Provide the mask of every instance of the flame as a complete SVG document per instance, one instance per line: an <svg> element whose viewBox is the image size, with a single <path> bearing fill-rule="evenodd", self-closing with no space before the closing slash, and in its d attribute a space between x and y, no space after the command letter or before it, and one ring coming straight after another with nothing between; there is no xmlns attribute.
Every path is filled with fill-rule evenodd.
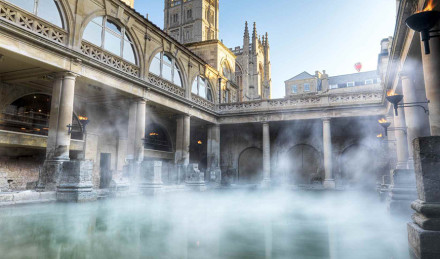
<svg viewBox="0 0 440 259"><path fill-rule="evenodd" d="M88 120L88 118L83 116L78 116L78 118L81 122L82 121Z"/></svg>
<svg viewBox="0 0 440 259"><path fill-rule="evenodd" d="M200 139L198 142L197 140L197 144L201 145L203 143Z"/></svg>
<svg viewBox="0 0 440 259"><path fill-rule="evenodd" d="M434 9L435 5L433 2L434 2L433 0L429 0L424 9L422 10L417 12L417 13L431 11Z"/></svg>
<svg viewBox="0 0 440 259"><path fill-rule="evenodd" d="M387 92L387 96L394 96L399 94L396 94L394 90L390 89L392 90L388 90Z"/></svg>
<svg viewBox="0 0 440 259"><path fill-rule="evenodd" d="M148 136L159 136L159 134L154 132L152 132L148 134L150 135Z"/></svg>
<svg viewBox="0 0 440 259"><path fill-rule="evenodd" d="M381 119L377 121L382 124L383 123L387 123L387 120L384 118Z"/></svg>
<svg viewBox="0 0 440 259"><path fill-rule="evenodd" d="M378 136L377 134L377 138L382 138L383 136L383 134L379 134Z"/></svg>

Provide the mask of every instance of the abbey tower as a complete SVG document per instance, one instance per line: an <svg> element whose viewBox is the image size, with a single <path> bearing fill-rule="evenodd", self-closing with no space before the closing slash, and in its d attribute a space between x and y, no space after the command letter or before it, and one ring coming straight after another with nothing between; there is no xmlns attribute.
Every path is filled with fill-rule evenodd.
<svg viewBox="0 0 440 259"><path fill-rule="evenodd" d="M254 22L251 35L246 21L242 47L227 48L219 39L219 0L165 0L164 17L164 30L175 39L184 44L213 67L222 73L227 83L224 83L221 101L230 102L267 99L271 99L271 76L270 47L267 33L262 36L257 34L257 28Z"/></svg>

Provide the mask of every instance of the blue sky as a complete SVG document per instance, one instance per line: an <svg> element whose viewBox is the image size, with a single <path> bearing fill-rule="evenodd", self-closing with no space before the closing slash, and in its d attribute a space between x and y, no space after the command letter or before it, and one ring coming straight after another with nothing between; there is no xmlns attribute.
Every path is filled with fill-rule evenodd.
<svg viewBox="0 0 440 259"><path fill-rule="evenodd" d="M331 76L352 73L356 72L353 65L357 62L363 62L363 71L375 70L377 66L377 56L380 50L380 40L393 35L396 15L396 0L220 0L220 37L228 47L242 46L245 21L257 23L257 31L260 35L268 31L271 51L273 98L284 97L284 81L304 71L314 74L316 70L325 70ZM135 0L135 9L142 14L149 13L149 19L163 29L163 18L164 0Z"/></svg>

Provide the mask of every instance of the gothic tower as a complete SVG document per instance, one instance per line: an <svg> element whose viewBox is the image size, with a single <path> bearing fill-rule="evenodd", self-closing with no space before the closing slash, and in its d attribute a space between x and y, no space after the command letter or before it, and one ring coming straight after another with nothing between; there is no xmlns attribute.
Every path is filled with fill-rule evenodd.
<svg viewBox="0 0 440 259"><path fill-rule="evenodd" d="M164 30L181 43L185 44L188 43L200 42L210 40L218 40L219 30L219 0L165 0L164 17Z"/></svg>

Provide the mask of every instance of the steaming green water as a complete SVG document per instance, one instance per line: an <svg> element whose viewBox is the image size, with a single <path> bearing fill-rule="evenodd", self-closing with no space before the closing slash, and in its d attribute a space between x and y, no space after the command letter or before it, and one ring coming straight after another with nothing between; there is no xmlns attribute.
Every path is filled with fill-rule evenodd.
<svg viewBox="0 0 440 259"><path fill-rule="evenodd" d="M283 192L266 193L233 191L221 193L178 194L168 195L158 198L143 198L102 201L84 204L43 204L4 208L0 208L0 258L351 258L397 258L401 259L408 258L406 227L405 221L394 220L387 215L385 205L378 202L378 198L350 192L341 193Z"/></svg>

